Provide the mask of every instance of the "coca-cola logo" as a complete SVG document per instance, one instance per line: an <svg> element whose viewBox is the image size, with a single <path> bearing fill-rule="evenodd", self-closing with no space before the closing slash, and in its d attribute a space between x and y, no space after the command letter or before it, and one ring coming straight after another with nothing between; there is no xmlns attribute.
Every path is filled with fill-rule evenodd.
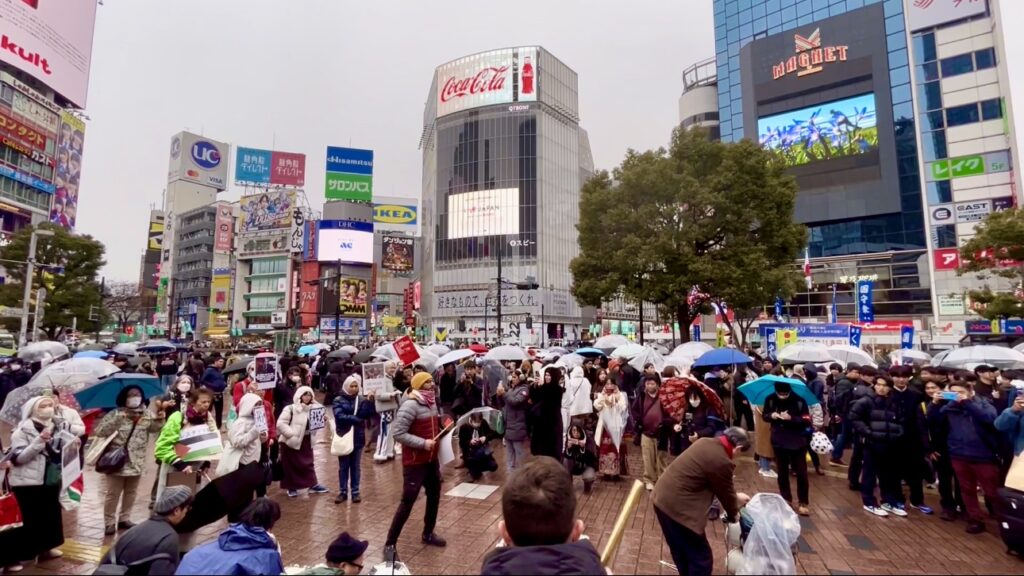
<svg viewBox="0 0 1024 576"><path fill-rule="evenodd" d="M469 95L473 95L502 90L509 70L509 65L498 67L487 67L482 69L474 75L462 78L450 77L446 80L441 90L439 98L442 103L446 103L454 99Z"/></svg>

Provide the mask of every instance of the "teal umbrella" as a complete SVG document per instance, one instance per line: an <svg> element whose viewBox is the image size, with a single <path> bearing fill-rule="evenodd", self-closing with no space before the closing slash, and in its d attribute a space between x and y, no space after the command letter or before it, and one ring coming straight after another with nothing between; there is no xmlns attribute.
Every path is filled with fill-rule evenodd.
<svg viewBox="0 0 1024 576"><path fill-rule="evenodd" d="M742 385L738 388L752 405L762 406L769 395L775 393L775 382L782 382L789 383L792 388L792 392L800 397L807 402L808 406L816 405L820 403L817 397L811 391L804 382L796 379L767 375Z"/></svg>

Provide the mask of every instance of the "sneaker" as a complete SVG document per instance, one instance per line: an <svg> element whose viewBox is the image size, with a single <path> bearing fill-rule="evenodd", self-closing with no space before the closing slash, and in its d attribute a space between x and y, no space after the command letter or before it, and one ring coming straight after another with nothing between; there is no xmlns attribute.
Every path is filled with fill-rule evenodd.
<svg viewBox="0 0 1024 576"><path fill-rule="evenodd" d="M830 463L832 466L843 467L848 467L848 466L841 458L839 459L830 459Z"/></svg>
<svg viewBox="0 0 1024 576"><path fill-rule="evenodd" d="M922 504L920 505L916 505L910 504L910 508L917 510L923 514L930 515L934 514L934 510L930 507L926 505Z"/></svg>
<svg viewBox="0 0 1024 576"><path fill-rule="evenodd" d="M905 517L908 515L905 509L903 504L891 505L887 503L883 503L881 506L882 509L890 514L900 517Z"/></svg>
<svg viewBox="0 0 1024 576"><path fill-rule="evenodd" d="M334 504L339 504L343 503L347 501L347 495L342 493L338 493L340 494L334 499Z"/></svg>
<svg viewBox="0 0 1024 576"><path fill-rule="evenodd" d="M389 458L376 455L372 458L375 463L383 463L388 461L388 459Z"/></svg>
<svg viewBox="0 0 1024 576"><path fill-rule="evenodd" d="M882 508L876 506L872 506L866 505L862 507L868 512L877 516L883 517L887 517L889 515L887 511Z"/></svg>
<svg viewBox="0 0 1024 576"><path fill-rule="evenodd" d="M649 491L653 491L654 487L654 484L650 482L646 482L645 485L646 490Z"/></svg>
<svg viewBox="0 0 1024 576"><path fill-rule="evenodd" d="M944 510L939 517L944 521L951 522L957 520L959 514L954 510Z"/></svg>
<svg viewBox="0 0 1024 576"><path fill-rule="evenodd" d="M986 528L984 523L979 521L969 521L965 531L969 534L979 534L985 532Z"/></svg>
<svg viewBox="0 0 1024 576"><path fill-rule="evenodd" d="M317 484L309 489L310 492L316 494L324 494L329 492L329 489L321 485Z"/></svg>
<svg viewBox="0 0 1024 576"><path fill-rule="evenodd" d="M104 534L107 536L111 536L115 534L117 530L116 526L112 525L107 525L104 530Z"/></svg>
<svg viewBox="0 0 1024 576"><path fill-rule="evenodd" d="M803 516L809 516L810 514L809 508L805 505L800 505L797 509L797 511L798 515Z"/></svg>
<svg viewBox="0 0 1024 576"><path fill-rule="evenodd" d="M759 473L762 477L770 479L778 479L778 474L773 470L770 469L766 471L762 470L759 470Z"/></svg>
<svg viewBox="0 0 1024 576"><path fill-rule="evenodd" d="M298 491L294 490L288 490L286 495L290 498L297 498L298 496Z"/></svg>
<svg viewBox="0 0 1024 576"><path fill-rule="evenodd" d="M356 494L354 494L352 498L352 503L357 504L361 502L361 498L360 495Z"/></svg>
<svg viewBox="0 0 1024 576"><path fill-rule="evenodd" d="M39 561L45 561L57 559L63 557L63 552L58 549L53 549L39 555L38 558ZM982 524L982 530L984 527Z"/></svg>
<svg viewBox="0 0 1024 576"><path fill-rule="evenodd" d="M435 533L430 533L432 534L423 535L422 539L423 543L431 546L440 547L445 547L447 543L446 540Z"/></svg>
<svg viewBox="0 0 1024 576"><path fill-rule="evenodd" d="M399 562L399 557L397 553L396 546L392 544L389 544L384 547L382 555L384 563L389 563L393 564Z"/></svg>
<svg viewBox="0 0 1024 576"><path fill-rule="evenodd" d="M20 563L16 563L5 567L6 573L10 574L15 573L21 572L25 567Z"/></svg>
<svg viewBox="0 0 1024 576"><path fill-rule="evenodd" d="M820 476L825 476L826 473L820 468L815 468L815 473Z"/></svg>

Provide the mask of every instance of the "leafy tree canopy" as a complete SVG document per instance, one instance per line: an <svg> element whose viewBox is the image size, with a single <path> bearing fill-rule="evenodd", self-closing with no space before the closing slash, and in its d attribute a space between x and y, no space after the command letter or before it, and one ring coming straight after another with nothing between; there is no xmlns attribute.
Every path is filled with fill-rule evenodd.
<svg viewBox="0 0 1024 576"><path fill-rule="evenodd" d="M1024 282L1024 214L1019 208L991 213L976 229L976 235L960 248L960 274L973 273L986 284L980 289L968 292L972 301L981 305L976 311L988 320L1016 317L1024 318L1024 300L1020 296ZM988 284L989 280L998 281L1005 278L1002 285L1010 284L1012 289L994 289Z"/></svg>

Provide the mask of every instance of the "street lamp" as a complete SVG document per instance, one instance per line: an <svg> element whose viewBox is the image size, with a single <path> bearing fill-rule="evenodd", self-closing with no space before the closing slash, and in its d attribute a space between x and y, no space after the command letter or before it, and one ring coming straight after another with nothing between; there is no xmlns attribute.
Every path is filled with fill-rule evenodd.
<svg viewBox="0 0 1024 576"><path fill-rule="evenodd" d="M23 307L21 317L19 340L19 347L25 346L27 342L27 335L31 293L33 284L33 280L38 237L51 237L55 235L53 231L37 228L32 231L30 241L27 262L27 267L24 282Z"/></svg>

